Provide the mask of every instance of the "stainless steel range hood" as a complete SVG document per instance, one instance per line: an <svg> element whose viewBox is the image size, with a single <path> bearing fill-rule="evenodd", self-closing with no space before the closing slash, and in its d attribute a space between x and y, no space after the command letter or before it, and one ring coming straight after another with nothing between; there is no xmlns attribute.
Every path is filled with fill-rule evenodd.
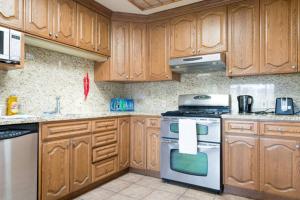
<svg viewBox="0 0 300 200"><path fill-rule="evenodd" d="M225 53L219 53L215 54L211 54L198 56L187 57L181 58L177 58L171 59L169 62L170 67L171 65L171 70L178 73L204 73L216 71L225 71L226 67L225 60Z"/></svg>

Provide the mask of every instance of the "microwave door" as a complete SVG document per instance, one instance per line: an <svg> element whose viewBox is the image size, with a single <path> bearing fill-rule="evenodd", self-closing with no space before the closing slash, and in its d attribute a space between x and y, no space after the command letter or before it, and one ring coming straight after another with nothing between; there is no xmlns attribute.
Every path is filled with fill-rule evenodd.
<svg viewBox="0 0 300 200"><path fill-rule="evenodd" d="M10 30L10 61L15 64L19 64L20 63L21 55L21 32L12 30Z"/></svg>
<svg viewBox="0 0 300 200"><path fill-rule="evenodd" d="M9 60L9 44L10 38L9 40L10 34L10 33L9 29L1 27L0 28L0 60L5 61Z"/></svg>

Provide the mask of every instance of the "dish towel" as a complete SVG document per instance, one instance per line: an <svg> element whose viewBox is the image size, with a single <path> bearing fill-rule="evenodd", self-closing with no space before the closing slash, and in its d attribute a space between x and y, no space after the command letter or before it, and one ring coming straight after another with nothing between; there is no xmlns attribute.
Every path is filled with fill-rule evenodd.
<svg viewBox="0 0 300 200"><path fill-rule="evenodd" d="M187 119L179 119L179 153L191 154L196 155L197 153L197 139L196 126L196 122L195 120Z"/></svg>

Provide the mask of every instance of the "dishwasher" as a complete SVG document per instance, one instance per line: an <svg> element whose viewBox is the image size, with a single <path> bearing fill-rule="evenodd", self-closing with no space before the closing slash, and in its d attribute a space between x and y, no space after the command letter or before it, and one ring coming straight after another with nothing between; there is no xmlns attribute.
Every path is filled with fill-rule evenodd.
<svg viewBox="0 0 300 200"><path fill-rule="evenodd" d="M31 124L8 125L0 126L0 200L37 200L38 196L38 187L37 183L38 169L38 132L39 128L37 123Z"/></svg>

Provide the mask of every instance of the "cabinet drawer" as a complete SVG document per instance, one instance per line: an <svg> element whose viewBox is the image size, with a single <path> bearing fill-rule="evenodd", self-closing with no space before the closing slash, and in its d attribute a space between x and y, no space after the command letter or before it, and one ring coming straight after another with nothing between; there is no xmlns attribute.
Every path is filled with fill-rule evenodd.
<svg viewBox="0 0 300 200"><path fill-rule="evenodd" d="M258 134L258 123L253 121L241 121L229 120L225 120L224 125L224 129L225 133L232 133L249 134Z"/></svg>
<svg viewBox="0 0 300 200"><path fill-rule="evenodd" d="M102 132L95 134L92 135L92 146L95 147L102 146L112 143L117 142L117 130L111 130L113 131L108 131Z"/></svg>
<svg viewBox="0 0 300 200"><path fill-rule="evenodd" d="M113 174L117 172L117 157L113 157L103 161L96 163L92 165L92 178L93 182L100 180Z"/></svg>
<svg viewBox="0 0 300 200"><path fill-rule="evenodd" d="M261 122L260 124L261 134L264 135L284 136L296 137L300 137L300 123L294 123L276 122Z"/></svg>
<svg viewBox="0 0 300 200"><path fill-rule="evenodd" d="M97 132L109 130L117 129L117 118L112 118L114 119L105 119L97 120L93 121L93 127L92 125L93 129L92 127L93 132Z"/></svg>
<svg viewBox="0 0 300 200"><path fill-rule="evenodd" d="M160 128L160 118L147 118L146 121L146 125L147 127L156 128Z"/></svg>
<svg viewBox="0 0 300 200"><path fill-rule="evenodd" d="M108 145L101 147L100 147L93 149L93 162L95 162L103 160L110 157L114 156L118 154L118 151L117 144L110 144L112 145Z"/></svg>
<svg viewBox="0 0 300 200"><path fill-rule="evenodd" d="M82 135L87 134L92 132L92 126L91 121L74 121L70 122L59 122L42 124L42 139L53 139L69 137L78 135Z"/></svg>

